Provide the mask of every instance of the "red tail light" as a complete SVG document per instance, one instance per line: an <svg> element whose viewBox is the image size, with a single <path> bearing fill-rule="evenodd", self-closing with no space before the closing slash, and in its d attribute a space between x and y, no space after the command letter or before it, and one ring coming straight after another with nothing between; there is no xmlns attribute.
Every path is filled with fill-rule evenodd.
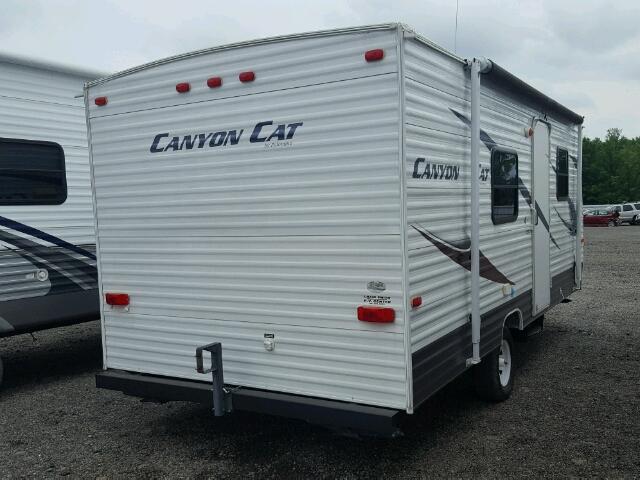
<svg viewBox="0 0 640 480"><path fill-rule="evenodd" d="M108 305L117 306L128 306L130 302L130 298L128 294L124 293L105 293L105 300Z"/></svg>
<svg viewBox="0 0 640 480"><path fill-rule="evenodd" d="M381 61L384 57L384 51L381 49L373 49L375 50L370 50L365 53L365 60L368 62Z"/></svg>
<svg viewBox="0 0 640 480"><path fill-rule="evenodd" d="M222 84L222 78L220 77L212 77L207 80L207 86L210 88L216 88L221 86Z"/></svg>
<svg viewBox="0 0 640 480"><path fill-rule="evenodd" d="M422 297L420 296L416 296L418 297L414 297L411 301L411 304L412 308L417 308L421 306L422 304Z"/></svg>
<svg viewBox="0 0 640 480"><path fill-rule="evenodd" d="M395 320L395 313L394 308L374 306L359 306L357 310L358 320L365 322L376 323L393 323Z"/></svg>
<svg viewBox="0 0 640 480"><path fill-rule="evenodd" d="M252 71L247 71L239 74L239 80L244 83L249 82L251 82L255 80L255 73Z"/></svg>
<svg viewBox="0 0 640 480"><path fill-rule="evenodd" d="M103 106L107 104L107 97L103 96L101 97L96 97L94 101L96 106Z"/></svg>
<svg viewBox="0 0 640 480"><path fill-rule="evenodd" d="M190 91L190 84L185 82L184 83L180 83L176 84L176 91L179 93L185 93Z"/></svg>

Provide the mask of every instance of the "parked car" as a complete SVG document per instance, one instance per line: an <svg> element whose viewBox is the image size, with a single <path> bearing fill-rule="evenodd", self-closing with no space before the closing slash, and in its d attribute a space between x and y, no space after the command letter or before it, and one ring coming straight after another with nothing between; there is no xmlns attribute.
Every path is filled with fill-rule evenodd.
<svg viewBox="0 0 640 480"><path fill-rule="evenodd" d="M586 226L607 226L611 227L619 225L620 222L619 217L616 216L616 211L613 209L599 209L588 211L583 217L583 224Z"/></svg>
<svg viewBox="0 0 640 480"><path fill-rule="evenodd" d="M640 203L636 204L629 203L620 204L612 205L611 208L615 211L620 212L620 223L624 222L633 225L640 223L640 207L639 209Z"/></svg>

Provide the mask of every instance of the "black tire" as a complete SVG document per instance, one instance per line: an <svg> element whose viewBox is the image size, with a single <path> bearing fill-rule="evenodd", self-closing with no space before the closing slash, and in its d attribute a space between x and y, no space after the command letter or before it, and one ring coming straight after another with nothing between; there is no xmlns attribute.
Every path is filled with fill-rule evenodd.
<svg viewBox="0 0 640 480"><path fill-rule="evenodd" d="M506 326L503 330L503 336L502 341L508 345L509 352L508 353L508 381L501 381L500 364L500 358L503 347L502 345L484 357L480 364L476 365L473 370L473 377L476 394L482 399L494 402L498 402L503 401L509 398L513 389L513 376L514 372L513 365L514 342L510 331Z"/></svg>
<svg viewBox="0 0 640 480"><path fill-rule="evenodd" d="M1 356L0 358L0 388L2 387L3 379L3 362Z"/></svg>

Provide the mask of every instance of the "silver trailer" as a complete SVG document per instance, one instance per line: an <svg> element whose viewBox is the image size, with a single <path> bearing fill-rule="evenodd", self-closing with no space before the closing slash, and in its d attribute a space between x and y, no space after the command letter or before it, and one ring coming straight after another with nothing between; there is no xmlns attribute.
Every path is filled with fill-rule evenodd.
<svg viewBox="0 0 640 480"><path fill-rule="evenodd" d="M101 77L100 73L81 70L0 54L0 338L99 318L95 247L86 130L82 98L78 98L85 81ZM0 384L2 379L2 364L0 360Z"/></svg>
<svg viewBox="0 0 640 480"><path fill-rule="evenodd" d="M581 117L534 89L490 60L458 58L402 25L390 24L279 37L218 47L153 62L86 84L85 96L93 180L101 295L104 371L97 376L97 386L162 400L191 400L209 403L219 416L234 409L258 411L394 434L399 418L412 414L424 401L467 369L473 368L479 393L486 398L503 401L512 392L511 329L522 331L540 322L545 312L579 288L581 276Z"/></svg>

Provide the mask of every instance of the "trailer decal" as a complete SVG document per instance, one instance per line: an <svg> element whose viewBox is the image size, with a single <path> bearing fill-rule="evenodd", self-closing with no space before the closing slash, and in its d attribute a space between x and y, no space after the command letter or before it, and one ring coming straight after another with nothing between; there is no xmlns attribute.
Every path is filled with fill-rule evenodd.
<svg viewBox="0 0 640 480"><path fill-rule="evenodd" d="M457 245L444 241L426 230L422 226L418 227L414 225L411 225L419 234L430 242L444 254L459 265L469 271L471 270L471 253L470 240L466 240ZM514 285L516 284L510 280L494 266L488 258L480 251L480 276L488 280L498 283Z"/></svg>
<svg viewBox="0 0 640 480"><path fill-rule="evenodd" d="M60 247L65 248L93 260L96 260L96 256L92 253L78 246L30 226L4 217L0 216L0 226L26 234L53 244Z"/></svg>
<svg viewBox="0 0 640 480"><path fill-rule="evenodd" d="M81 260L58 249L46 246L16 235L4 230L0 230L0 241L15 248L14 253L20 256L41 270L46 271L51 287L48 294L60 293L78 289L88 290L97 288L97 271L96 266L88 261ZM45 240L63 249L70 250L75 253L80 253L91 260L95 260L95 255L80 247L69 243L33 228L5 218L1 217L0 225L5 226L16 224L20 228L15 228L14 230ZM72 283L76 287L70 288Z"/></svg>
<svg viewBox="0 0 640 480"><path fill-rule="evenodd" d="M149 149L150 153L162 153L160 152L200 149L207 147L211 148L223 146L234 146L239 144L245 129L232 129L214 132L183 135L173 135L168 132L156 134L153 139ZM249 138L249 143L264 143L266 147L276 147L291 146L295 134L298 128L302 126L303 122L277 124L274 128L266 128L274 125L273 120L259 122L255 125Z"/></svg>
<svg viewBox="0 0 640 480"><path fill-rule="evenodd" d="M573 201L570 197L567 197L567 201L569 208L570 218L570 222L567 222L561 215L558 210L554 206L556 213L569 232L570 236L575 236L577 231L577 217L575 205ZM556 167L552 164L551 166L554 172L554 173L558 173ZM577 159L573 156L570 157L577 162Z"/></svg>
<svg viewBox="0 0 640 480"><path fill-rule="evenodd" d="M547 231L549 232L550 238L556 248L561 249L551 233L549 223L544 215L537 202L535 202L535 209L540 220ZM520 178L518 176L518 184L519 190L529 207L532 207L531 194ZM480 138L487 148L490 151L498 145L482 128L480 131ZM471 122L467 117L451 108L449 108L453 114L469 127L471 126Z"/></svg>

